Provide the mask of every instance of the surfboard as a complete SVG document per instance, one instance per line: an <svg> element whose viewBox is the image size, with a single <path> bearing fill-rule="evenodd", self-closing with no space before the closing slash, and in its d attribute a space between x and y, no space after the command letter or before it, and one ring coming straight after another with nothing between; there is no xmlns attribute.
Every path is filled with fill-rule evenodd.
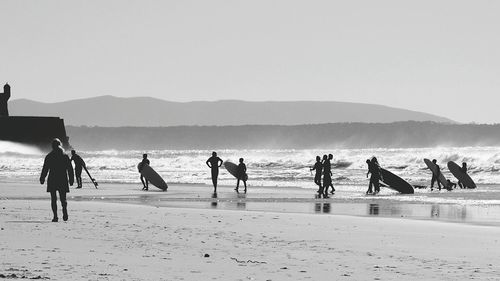
<svg viewBox="0 0 500 281"><path fill-rule="evenodd" d="M413 194L414 190L413 186L403 179L396 175L385 169L382 168L380 169L383 180L383 181L387 186L389 188L404 194Z"/></svg>
<svg viewBox="0 0 500 281"><path fill-rule="evenodd" d="M226 161L225 163L224 161L224 166L228 172L232 175L237 178L237 175L238 165L228 161ZM248 179L248 175L245 173L242 180L247 181Z"/></svg>
<svg viewBox="0 0 500 281"><path fill-rule="evenodd" d="M166 183L160 175L152 168L148 165L144 164L140 173L145 178L152 184L158 188L164 191L166 191L168 187L167 183ZM138 170L139 170L142 164L143 163L139 163L137 166Z"/></svg>
<svg viewBox="0 0 500 281"><path fill-rule="evenodd" d="M430 160L425 158L424 161L427 166L432 172L435 176L437 172L437 169L436 164L435 164ZM441 172L438 178L441 184L445 189L448 188L448 184L446 179L441 170Z"/></svg>
<svg viewBox="0 0 500 281"><path fill-rule="evenodd" d="M449 161L447 164L448 168L450 171L462 184L463 185L468 188L476 188L477 186L468 174L462 172L461 167L453 161Z"/></svg>

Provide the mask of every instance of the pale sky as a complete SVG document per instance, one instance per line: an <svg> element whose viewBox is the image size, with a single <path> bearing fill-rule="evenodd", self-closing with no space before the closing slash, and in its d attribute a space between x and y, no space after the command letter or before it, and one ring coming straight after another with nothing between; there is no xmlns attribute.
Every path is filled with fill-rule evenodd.
<svg viewBox="0 0 500 281"><path fill-rule="evenodd" d="M273 100L320 100L374 103L437 114L461 122L500 123L500 1L470 0L466 1L408 0L380 1L369 0L323 1L308 0L190 1L128 1L124 0L108 1L45 1L1 0L0 8L0 83L10 82L14 97L50 102L103 95L128 96L150 96L175 101L237 99L254 101Z"/></svg>

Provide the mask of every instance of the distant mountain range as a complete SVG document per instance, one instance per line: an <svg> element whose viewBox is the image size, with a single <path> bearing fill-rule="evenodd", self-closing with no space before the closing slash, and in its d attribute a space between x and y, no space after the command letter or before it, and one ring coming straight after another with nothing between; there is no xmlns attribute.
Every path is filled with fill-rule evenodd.
<svg viewBox="0 0 500 281"><path fill-rule="evenodd" d="M301 101L279 102L253 102L233 100L184 102L173 102L147 97L122 98L108 95L84 99L80 99L54 103L45 103L24 99L12 100L9 104L10 113L14 116L58 116L64 119L67 125L82 126L102 126L109 127L140 126L144 127L198 125L202 126L261 125L290 125L336 123L349 122L372 123L387 123L403 121L428 121L448 123L457 123L452 120L442 117L430 114L379 105L355 103L334 102Z"/></svg>

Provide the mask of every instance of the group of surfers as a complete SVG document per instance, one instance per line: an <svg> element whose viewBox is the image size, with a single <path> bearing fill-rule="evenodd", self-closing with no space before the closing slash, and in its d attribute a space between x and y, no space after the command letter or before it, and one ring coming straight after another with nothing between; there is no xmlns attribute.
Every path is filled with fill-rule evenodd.
<svg viewBox="0 0 500 281"><path fill-rule="evenodd" d="M82 181L81 177L82 169L86 169L86 165L83 159L72 149L70 159L64 152L60 140L54 139L52 142L52 150L45 158L40 178L40 182L43 186L48 175L47 190L51 195L51 205L53 213L53 222L58 222L57 207L57 192L58 192L62 207L64 221L68 220L66 195L69 191L69 186L73 186L76 174L77 188L82 188ZM314 182L319 188L317 192L319 197L328 198L328 194L333 194L335 191L332 181L332 164L333 154L321 156L317 156L315 165L309 169L315 172ZM380 192L380 181L384 181L382 175L380 166L376 157L366 160L368 167L367 177L371 175L368 188L365 194L376 194ZM211 176L214 189L216 195L219 170L223 163L222 159L218 157L216 152L213 152L211 157L207 159L206 164L211 170ZM234 174L237 180L235 191L239 191L240 180L244 183L244 192L247 193L247 169L243 158L239 158L239 163ZM436 181L441 191L441 183L439 179L441 172L440 168L435 159L431 162L435 163L436 169L433 173L431 181L431 190L433 190ZM144 165L151 165L147 155L145 153L141 162L138 167L140 173ZM141 174L140 178L143 185L143 190L148 190L148 180ZM458 184L448 181L444 188L450 190ZM467 173L467 165L464 161L461 168L462 172ZM467 188L459 180L458 185L462 188ZM74 171L71 162L75 163Z"/></svg>

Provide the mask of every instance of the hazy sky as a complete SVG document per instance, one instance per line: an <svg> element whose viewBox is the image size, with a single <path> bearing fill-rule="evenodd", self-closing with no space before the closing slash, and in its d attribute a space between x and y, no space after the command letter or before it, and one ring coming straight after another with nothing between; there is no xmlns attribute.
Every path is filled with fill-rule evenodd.
<svg viewBox="0 0 500 281"><path fill-rule="evenodd" d="M13 88L13 98L26 98L50 102L108 94L118 96L152 96L175 101L232 99L253 100L324 100L375 103L432 113L463 122L500 122L500 1L491 0L409 1L405 0L383 1L366 0L326 1L265 0L237 1L143 1L79 1L1 0L0 5L0 82L8 81Z"/></svg>

